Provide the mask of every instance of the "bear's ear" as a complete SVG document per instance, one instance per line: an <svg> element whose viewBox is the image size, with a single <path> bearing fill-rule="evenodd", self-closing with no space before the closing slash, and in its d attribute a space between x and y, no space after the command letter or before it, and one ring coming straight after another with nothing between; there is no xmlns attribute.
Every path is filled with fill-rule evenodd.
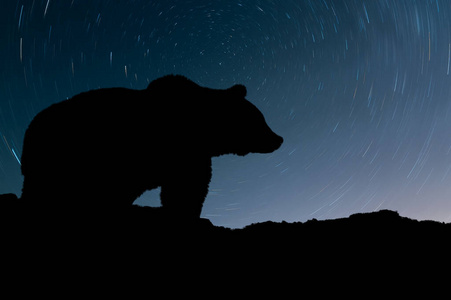
<svg viewBox="0 0 451 300"><path fill-rule="evenodd" d="M236 84L227 90L234 94L234 96L238 97L242 97L242 98L246 97L247 93L247 90L245 86L240 84Z"/></svg>

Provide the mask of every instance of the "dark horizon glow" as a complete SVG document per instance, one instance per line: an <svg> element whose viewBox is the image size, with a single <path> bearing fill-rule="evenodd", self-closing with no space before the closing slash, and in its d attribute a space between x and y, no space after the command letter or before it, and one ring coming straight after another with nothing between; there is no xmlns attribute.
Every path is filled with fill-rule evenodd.
<svg viewBox="0 0 451 300"><path fill-rule="evenodd" d="M201 85L214 88L227 88L239 82L247 87L248 99L262 111L272 129L284 138L283 147L271 154L251 154L245 157L227 156L213 159L213 177L202 215L217 225L241 227L251 223L269 220L303 221L314 218L320 219L344 217L354 213L386 209L397 210L402 216L451 222L451 4L446 0L397 0L185 1L101 1L18 0L5 2L1 12L0 59L0 193L21 193L20 163L23 135L29 123L38 112L51 104L90 89L115 86L142 89L152 80L167 74L182 74ZM155 203L154 192L146 194L136 202L142 204ZM117 142L135 146L127 137L118 135Z"/></svg>

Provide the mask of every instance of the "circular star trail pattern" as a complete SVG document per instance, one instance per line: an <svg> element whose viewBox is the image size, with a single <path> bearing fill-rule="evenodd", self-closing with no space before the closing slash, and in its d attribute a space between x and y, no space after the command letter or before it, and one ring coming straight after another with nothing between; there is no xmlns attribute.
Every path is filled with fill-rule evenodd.
<svg viewBox="0 0 451 300"><path fill-rule="evenodd" d="M213 177L202 215L218 225L237 227L267 220L303 221L313 218L321 219L344 217L354 213L389 208L411 218L451 221L451 3L447 0L351 0L146 1L16 0L2 4L0 47L0 193L20 193L23 178L20 174L20 158L24 133L31 119L45 107L86 90L119 86L142 90L152 80L167 74L182 74L201 85L216 88L227 88L236 83L247 85L249 99L263 112L274 131L284 137L283 147L271 154L251 154L245 157L225 156L213 159ZM144 205L157 203L158 191L145 194L135 202ZM117 141L135 148L135 142L118 133ZM100 155L92 145L86 144L93 156Z"/></svg>

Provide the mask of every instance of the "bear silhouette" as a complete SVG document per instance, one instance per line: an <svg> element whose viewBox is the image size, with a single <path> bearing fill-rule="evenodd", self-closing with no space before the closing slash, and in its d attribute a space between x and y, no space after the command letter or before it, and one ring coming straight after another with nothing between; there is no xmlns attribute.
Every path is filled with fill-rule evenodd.
<svg viewBox="0 0 451 300"><path fill-rule="evenodd" d="M24 139L21 168L24 179L21 199L25 202L40 208L63 208L69 211L85 211L95 208L111 208L122 209L131 205L145 191L160 187L162 210L178 217L199 218L212 174L211 157L227 154L270 153L279 148L284 140L270 129L260 111L246 99L246 88L242 85L235 85L227 89L214 89L203 87L180 75L169 75L152 81L145 90L135 90L123 88L110 88L93 90L79 94L70 99L54 104L37 114L28 127Z"/></svg>

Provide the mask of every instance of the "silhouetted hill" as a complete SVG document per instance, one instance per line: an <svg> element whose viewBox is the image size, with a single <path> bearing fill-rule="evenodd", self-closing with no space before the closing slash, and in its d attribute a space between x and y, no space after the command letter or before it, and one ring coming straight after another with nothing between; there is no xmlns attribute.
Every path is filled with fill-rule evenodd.
<svg viewBox="0 0 451 300"><path fill-rule="evenodd" d="M208 219L175 219L158 208L132 206L127 210L95 210L73 215L68 211L58 209L41 211L34 207L30 209L13 194L0 195L0 202L3 230L8 228L11 233L20 232L30 234L37 231L51 239L53 234L60 236L90 238L92 234L96 238L127 239L130 244L138 244L160 242L156 239L175 241L179 240L188 242L193 238L198 244L211 243L227 244L226 248L238 247L242 248L257 248L261 251L284 252L300 252L321 250L326 248L336 250L367 246L381 249L385 247L392 248L424 247L435 248L446 247L451 231L451 225L434 221L419 221L400 216L397 212L386 210L375 212L354 214L347 218L319 221L315 219L304 222L296 222L292 223L271 221L249 225L241 229L233 229L215 226Z"/></svg>
<svg viewBox="0 0 451 300"><path fill-rule="evenodd" d="M356 285L383 282L395 282L401 278L424 278L443 273L449 261L449 238L451 231L451 224L429 221L418 221L399 216L397 212L385 210L371 213L355 214L347 218L319 221L314 219L306 222L266 222L249 225L241 229L233 229L215 226L207 219L187 220L175 220L158 209L134 206L127 210L104 210L73 214L57 208L51 211L37 210L26 206L12 194L0 195L0 234L2 249L2 270L13 282L22 286L25 278L39 289L56 287L80 293L98 285L98 281L107 282L107 291L115 293L113 287L135 286L138 280L144 289L159 283L175 287L182 283L196 289L201 287L191 284L208 282L217 288L237 284L245 291L265 295L265 287L283 286L292 291L314 287L315 291L325 283L343 286L351 282ZM335 294L335 290L327 290L328 295ZM251 281L259 283L258 289Z"/></svg>

